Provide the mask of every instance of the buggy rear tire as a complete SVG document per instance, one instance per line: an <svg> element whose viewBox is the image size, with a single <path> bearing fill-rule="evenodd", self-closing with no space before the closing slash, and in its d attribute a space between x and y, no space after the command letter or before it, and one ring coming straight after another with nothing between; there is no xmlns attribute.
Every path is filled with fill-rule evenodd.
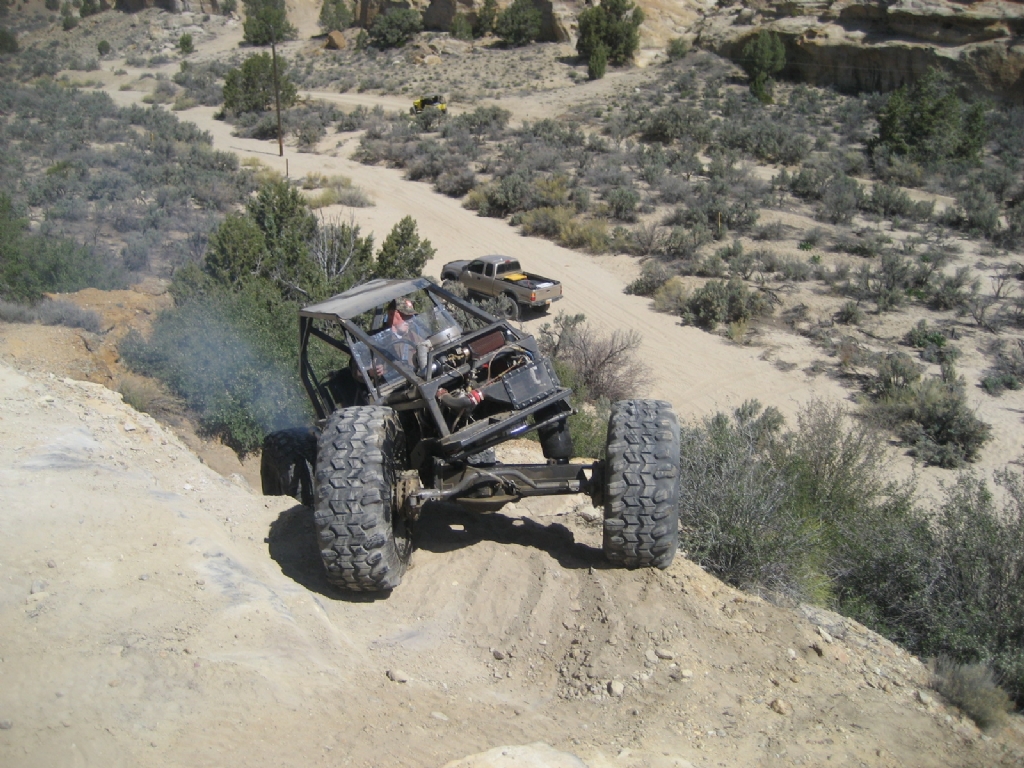
<svg viewBox="0 0 1024 768"><path fill-rule="evenodd" d="M263 442L260 471L262 491L264 495L273 496L281 495L290 496L307 506L313 505L312 479L317 453L317 435L312 428L291 428L267 434Z"/></svg>
<svg viewBox="0 0 1024 768"><path fill-rule="evenodd" d="M678 421L668 402L652 400L627 400L613 403L609 421L604 484L604 527L603 550L608 560L629 567L648 567L667 568L673 560L678 547L680 433Z"/></svg>
<svg viewBox="0 0 1024 768"><path fill-rule="evenodd" d="M317 457L315 517L319 546L328 581L339 589L357 592L388 591L398 586L407 567L412 548L411 533L395 504L396 481L404 466L406 449L405 435L396 412L390 408L379 406L359 406L335 411L329 418L320 438Z"/></svg>

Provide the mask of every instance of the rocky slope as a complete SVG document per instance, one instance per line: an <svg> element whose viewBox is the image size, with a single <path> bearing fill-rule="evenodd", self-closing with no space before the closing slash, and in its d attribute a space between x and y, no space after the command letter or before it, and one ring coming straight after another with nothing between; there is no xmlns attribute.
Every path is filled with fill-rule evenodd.
<svg viewBox="0 0 1024 768"><path fill-rule="evenodd" d="M15 370L0 362L0 557L6 577L0 586L0 763L11 768L45 765L168 766L324 764L363 766L434 766L500 745L548 744L594 768L721 765L1012 766L1024 759L1016 726L991 740L927 689L928 672L920 662L856 623L817 609L780 607L727 588L681 556L666 572L608 569L600 554L600 529L594 510L578 499L534 500L482 517L444 508L424 521L413 566L401 587L386 600L345 599L329 590L321 575L308 510L286 499L255 496L239 478L223 478L199 462L174 435L100 385ZM510 754L532 756L513 765L578 765L567 757L538 747ZM529 445L505 447L505 459L525 458ZM497 765L500 753L459 765Z"/></svg>

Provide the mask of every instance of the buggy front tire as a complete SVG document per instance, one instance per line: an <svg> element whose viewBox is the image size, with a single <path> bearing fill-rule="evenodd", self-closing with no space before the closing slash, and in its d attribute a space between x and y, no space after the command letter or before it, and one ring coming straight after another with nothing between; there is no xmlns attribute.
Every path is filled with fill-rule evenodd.
<svg viewBox="0 0 1024 768"><path fill-rule="evenodd" d="M380 406L358 406L335 411L329 418L320 438L317 455L315 517L319 546L328 581L339 589L356 592L388 591L400 585L412 551L411 534L399 509L395 508L396 481L404 466L406 447L405 435L395 410Z"/></svg>
<svg viewBox="0 0 1024 768"><path fill-rule="evenodd" d="M316 463L317 447L317 437L315 431L309 428L292 428L267 434L263 441L260 470L262 491L264 495L273 496L279 495L290 496L307 506L313 505L312 474Z"/></svg>
<svg viewBox="0 0 1024 768"><path fill-rule="evenodd" d="M648 567L667 568L673 560L678 547L679 532L678 525L680 437L678 421L668 402L652 400L627 400L613 403L609 421L604 482L604 526L603 551L610 561L628 567Z"/></svg>

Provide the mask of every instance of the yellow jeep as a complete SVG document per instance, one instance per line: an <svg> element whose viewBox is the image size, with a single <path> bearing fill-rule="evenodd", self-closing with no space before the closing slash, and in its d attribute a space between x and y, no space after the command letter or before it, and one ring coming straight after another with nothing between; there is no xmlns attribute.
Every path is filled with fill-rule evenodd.
<svg viewBox="0 0 1024 768"><path fill-rule="evenodd" d="M421 113L426 109L435 109L443 114L447 114L447 104L444 96L438 95L433 95L420 98L413 101L413 105L410 109L410 114L415 115Z"/></svg>

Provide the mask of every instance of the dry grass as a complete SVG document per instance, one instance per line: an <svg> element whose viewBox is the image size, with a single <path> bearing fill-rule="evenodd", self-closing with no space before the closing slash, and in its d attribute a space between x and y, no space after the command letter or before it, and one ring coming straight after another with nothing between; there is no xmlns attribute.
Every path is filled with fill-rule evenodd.
<svg viewBox="0 0 1024 768"><path fill-rule="evenodd" d="M963 710L980 728L987 729L996 727L1004 723L1013 706L1009 696L997 683L992 670L985 664L959 664L944 657L933 662L933 687L951 703Z"/></svg>
<svg viewBox="0 0 1024 768"><path fill-rule="evenodd" d="M181 403L172 395L167 392L162 385L152 379L136 376L127 375L119 381L117 391L121 394L123 401L137 411L159 417L177 415L181 413L183 409Z"/></svg>

